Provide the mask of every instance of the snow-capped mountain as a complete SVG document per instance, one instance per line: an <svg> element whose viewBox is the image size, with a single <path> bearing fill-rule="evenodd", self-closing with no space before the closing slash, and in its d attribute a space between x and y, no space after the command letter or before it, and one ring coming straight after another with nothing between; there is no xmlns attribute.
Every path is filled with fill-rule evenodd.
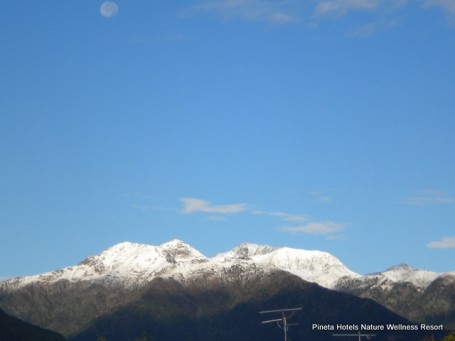
<svg viewBox="0 0 455 341"><path fill-rule="evenodd" d="M0 282L0 307L11 314L49 329L57 330L66 335L70 335L89 325L93 320L141 298L153 286L163 287L156 282L172 283L193 293L208 291L213 293L213 288L227 288L247 294L251 284L266 283L267 291L276 289L274 279L293 278L293 281L312 282L326 288L360 297L370 298L391 310L411 320L438 322L443 315L446 323L455 326L455 273L439 273L415 269L406 265L395 266L381 273L362 275L353 272L334 256L326 252L305 250L245 243L227 252L208 258L189 245L178 239L156 246L126 242L115 245L94 256L89 257L76 265L38 275L15 278Z"/></svg>
<svg viewBox="0 0 455 341"><path fill-rule="evenodd" d="M195 249L179 240L174 240L158 246L155 246L128 242L124 242L113 246L105 250L98 255L89 257L77 265L68 267L43 274L25 277L14 278L5 282L3 285L20 287L35 282L53 282L61 280L67 280L72 282L83 281L88 281L101 282L105 284L115 284L120 282L124 285L139 286L153 278L161 276L165 277L173 275L177 267L182 271L194 264L209 260Z"/></svg>
<svg viewBox="0 0 455 341"><path fill-rule="evenodd" d="M261 268L270 269L279 269L293 274L307 281L317 283L322 286L329 288L334 287L338 280L343 277L356 278L360 275L351 271L335 257L329 253L318 251L311 251L284 247L280 248L275 248L268 246L260 246L255 244L247 243L239 246L228 252L217 255L213 261L230 262L234 262L240 259L247 260Z"/></svg>
<svg viewBox="0 0 455 341"><path fill-rule="evenodd" d="M433 281L442 276L452 275L449 273L440 273L414 268L406 264L398 264L400 265L393 266L382 272L369 274L357 277L350 276L339 279L332 288L337 289L348 287L354 287L357 289L364 287L365 288L370 288L373 286L380 288L382 290L390 290L397 284L410 284L418 290L422 290L428 287Z"/></svg>
<svg viewBox="0 0 455 341"><path fill-rule="evenodd" d="M401 264L396 266L392 267L381 273L368 274L357 278L348 277L342 278L337 282L333 289L360 297L372 299L389 309L410 320L418 322L437 323L445 323L447 328L455 328L455 273L451 272L445 273L440 273L417 269L405 264Z"/></svg>
<svg viewBox="0 0 455 341"><path fill-rule="evenodd" d="M236 265L250 271L261 271L282 270L288 272L308 281L317 283L328 288L334 287L338 280L343 277L356 278L361 276L351 271L335 257L325 252L294 249L285 247L279 248L249 243L243 244L225 253L219 254L212 258L208 258L189 245L179 240L174 240L157 246L126 242L115 245L95 256L89 257L77 265L39 275L12 279L1 284L4 289L24 286L36 282L53 282L61 280L67 280L72 282L83 281L92 281L112 285L118 284L130 286L141 286L157 277L166 278L172 278L181 282L193 281L202 276L224 276L227 270Z"/></svg>
<svg viewBox="0 0 455 341"><path fill-rule="evenodd" d="M377 274L371 274L366 277L382 277L387 280L392 282L396 282L400 283L407 282L411 283L417 287L421 288L425 288L438 277L444 274L425 270L417 269L410 266L406 264L400 264L389 268L384 272Z"/></svg>
<svg viewBox="0 0 455 341"><path fill-rule="evenodd" d="M55 282L61 280L67 280L72 282L83 281L91 281L101 283L106 285L141 286L155 278L172 278L181 282L193 281L202 276L220 277L225 275L227 270L235 265L250 271L265 271L280 270L288 272L310 282L316 283L324 287L332 289L346 288L346 283L356 283L355 287L371 286L372 284L383 289L390 288L395 284L408 282L420 289L426 288L437 278L448 274L416 269L404 264L392 267L381 273L368 274L363 276L350 270L336 257L326 252L244 243L227 252L219 254L212 258L208 258L194 248L180 240L174 240L157 246L135 243L125 242L115 245L94 256L89 257L77 265L39 275L15 278L0 283L0 289L11 290L36 282Z"/></svg>

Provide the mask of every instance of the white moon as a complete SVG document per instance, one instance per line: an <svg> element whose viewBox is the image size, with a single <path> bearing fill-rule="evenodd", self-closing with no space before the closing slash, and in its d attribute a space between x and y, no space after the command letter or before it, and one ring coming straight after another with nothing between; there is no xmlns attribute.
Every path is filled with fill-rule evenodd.
<svg viewBox="0 0 455 341"><path fill-rule="evenodd" d="M118 6L115 2L107 1L103 3L100 8L100 13L103 17L107 18L111 18L115 16L117 14L118 10Z"/></svg>

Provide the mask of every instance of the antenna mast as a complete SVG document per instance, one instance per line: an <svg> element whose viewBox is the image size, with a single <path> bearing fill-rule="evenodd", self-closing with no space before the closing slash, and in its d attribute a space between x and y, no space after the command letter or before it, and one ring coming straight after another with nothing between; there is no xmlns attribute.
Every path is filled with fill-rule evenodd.
<svg viewBox="0 0 455 341"><path fill-rule="evenodd" d="M288 323L287 319L291 318L296 311L302 310L302 308L285 308L281 309L273 310L262 311L258 312L261 314L274 313L281 313L281 318L263 321L260 323L264 324L276 322L278 326L282 329L283 329L284 335L284 341L288 341L287 333L288 331L289 326L293 325L297 325L297 323Z"/></svg>

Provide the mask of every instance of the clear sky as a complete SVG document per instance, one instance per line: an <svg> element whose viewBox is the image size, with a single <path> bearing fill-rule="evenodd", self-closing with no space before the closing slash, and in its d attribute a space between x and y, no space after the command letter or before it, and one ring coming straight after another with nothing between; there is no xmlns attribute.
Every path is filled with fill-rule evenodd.
<svg viewBox="0 0 455 341"><path fill-rule="evenodd" d="M455 271L455 2L451 0L201 0L183 1L119 0L112 4L96 0L39 1L9 0L0 1L0 277L36 274L74 264L123 240L157 245L178 237L210 257L245 242L329 251L353 270L360 273L381 271L400 262L435 271Z"/></svg>

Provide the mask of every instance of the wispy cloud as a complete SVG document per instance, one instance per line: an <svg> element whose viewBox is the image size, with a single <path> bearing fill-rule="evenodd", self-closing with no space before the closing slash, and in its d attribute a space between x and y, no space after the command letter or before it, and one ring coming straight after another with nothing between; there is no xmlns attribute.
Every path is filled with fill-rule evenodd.
<svg viewBox="0 0 455 341"><path fill-rule="evenodd" d="M330 0L314 0L310 1L298 0L198 0L196 4L182 11L181 16L186 17L191 17L203 14L210 14L219 16L227 20L234 19L253 22L260 22L279 25L297 22L313 22L309 27L314 27L317 20L342 17L354 12L362 12L370 14L373 22L352 30L348 35L352 37L366 36L394 27L397 20L396 15L399 10L413 7L419 10L426 10L432 8L438 8L447 13L451 19L455 20L455 0Z"/></svg>
<svg viewBox="0 0 455 341"><path fill-rule="evenodd" d="M320 15L343 15L351 11L373 11L379 8L381 4L381 0L328 0L326 1L319 1L315 8L315 12Z"/></svg>
<svg viewBox="0 0 455 341"><path fill-rule="evenodd" d="M195 5L183 12L184 15L194 15L202 13L214 13L226 19L241 19L247 21L260 21L275 24L286 24L299 20L295 10L292 9L292 4L298 3L298 1L284 0L279 1L261 0L206 0Z"/></svg>
<svg viewBox="0 0 455 341"><path fill-rule="evenodd" d="M313 191L309 193L310 195L316 199L316 201L320 202L321 203L331 203L332 201L332 197L328 195L327 191L323 190L319 191Z"/></svg>
<svg viewBox="0 0 455 341"><path fill-rule="evenodd" d="M427 244L427 247L430 248L444 249L451 248L455 248L455 236L451 236L453 237L444 237L440 240L436 241L432 241Z"/></svg>
<svg viewBox="0 0 455 341"><path fill-rule="evenodd" d="M422 190L420 191L416 191L414 196L412 196L405 198L404 203L410 205L420 206L424 206L446 204L455 204L455 199L446 193L442 191L434 190Z"/></svg>
<svg viewBox="0 0 455 341"><path fill-rule="evenodd" d="M367 37L382 31L386 31L396 26L397 26L398 21L393 19L387 19L383 20L379 20L371 22L367 24L352 28L347 32L347 36L352 38L361 37Z"/></svg>
<svg viewBox="0 0 455 341"><path fill-rule="evenodd" d="M423 2L422 8L427 9L434 8L438 8L447 14L447 18L448 22L451 26L455 25L455 1L451 0L427 0Z"/></svg>
<svg viewBox="0 0 455 341"><path fill-rule="evenodd" d="M232 214L239 213L243 211L247 210L247 205L243 204L214 205L208 201L200 199L194 198L178 198L183 204L183 208L181 212L187 214L199 212L211 213L226 214Z"/></svg>
<svg viewBox="0 0 455 341"><path fill-rule="evenodd" d="M250 212L255 215L265 215L278 218L284 222L292 223L292 222L297 224L294 226L282 226L278 229L282 232L294 234L304 234L321 235L330 240L341 239L339 233L345 226L345 225L337 223L333 221L316 222L306 215L298 215L281 212L272 211L254 210Z"/></svg>
<svg viewBox="0 0 455 341"><path fill-rule="evenodd" d="M320 222L314 221L309 216L300 214L293 214L277 211L270 211L259 209L253 209L248 205L243 203L223 205L215 205L206 200L195 198L178 198L183 205L183 207L180 212L186 214L190 214L199 212L210 214L205 219L216 221L225 220L227 215L245 212L255 216L266 216L275 218L283 224L288 223L289 225L279 227L279 231L288 233L299 234L305 234L320 235L325 237L325 239L340 239L339 232L346 226L332 221L326 221ZM296 226L290 226L292 223Z"/></svg>
<svg viewBox="0 0 455 341"><path fill-rule="evenodd" d="M321 235L333 235L341 231L344 227L344 225L331 221L326 221L322 222L310 222L306 224L297 226L285 226L281 227L281 231L285 232L298 233L306 234Z"/></svg>
<svg viewBox="0 0 455 341"><path fill-rule="evenodd" d="M318 0L314 10L314 17L316 20L327 19L334 19L346 16L353 12L363 12L369 14L363 18L368 21L362 24L357 23L353 23L351 28L346 31L346 36L350 38L356 38L367 37L377 33L389 30L397 26L402 20L397 18L398 11L404 9L408 3L408 0Z"/></svg>
<svg viewBox="0 0 455 341"><path fill-rule="evenodd" d="M341 16L351 12L360 11L373 13L374 12L381 12L392 13L396 10L404 7L409 2L406 0L318 0L314 12L318 15L331 16Z"/></svg>
<svg viewBox="0 0 455 341"><path fill-rule="evenodd" d="M285 221L304 222L308 221L309 219L307 216L290 214L282 212L271 212L260 210L254 210L250 212L254 215L265 215L279 218Z"/></svg>
<svg viewBox="0 0 455 341"><path fill-rule="evenodd" d="M455 1L453 0L425 0L423 4L423 8L427 8L436 7L441 9L447 13L452 16L455 16Z"/></svg>

